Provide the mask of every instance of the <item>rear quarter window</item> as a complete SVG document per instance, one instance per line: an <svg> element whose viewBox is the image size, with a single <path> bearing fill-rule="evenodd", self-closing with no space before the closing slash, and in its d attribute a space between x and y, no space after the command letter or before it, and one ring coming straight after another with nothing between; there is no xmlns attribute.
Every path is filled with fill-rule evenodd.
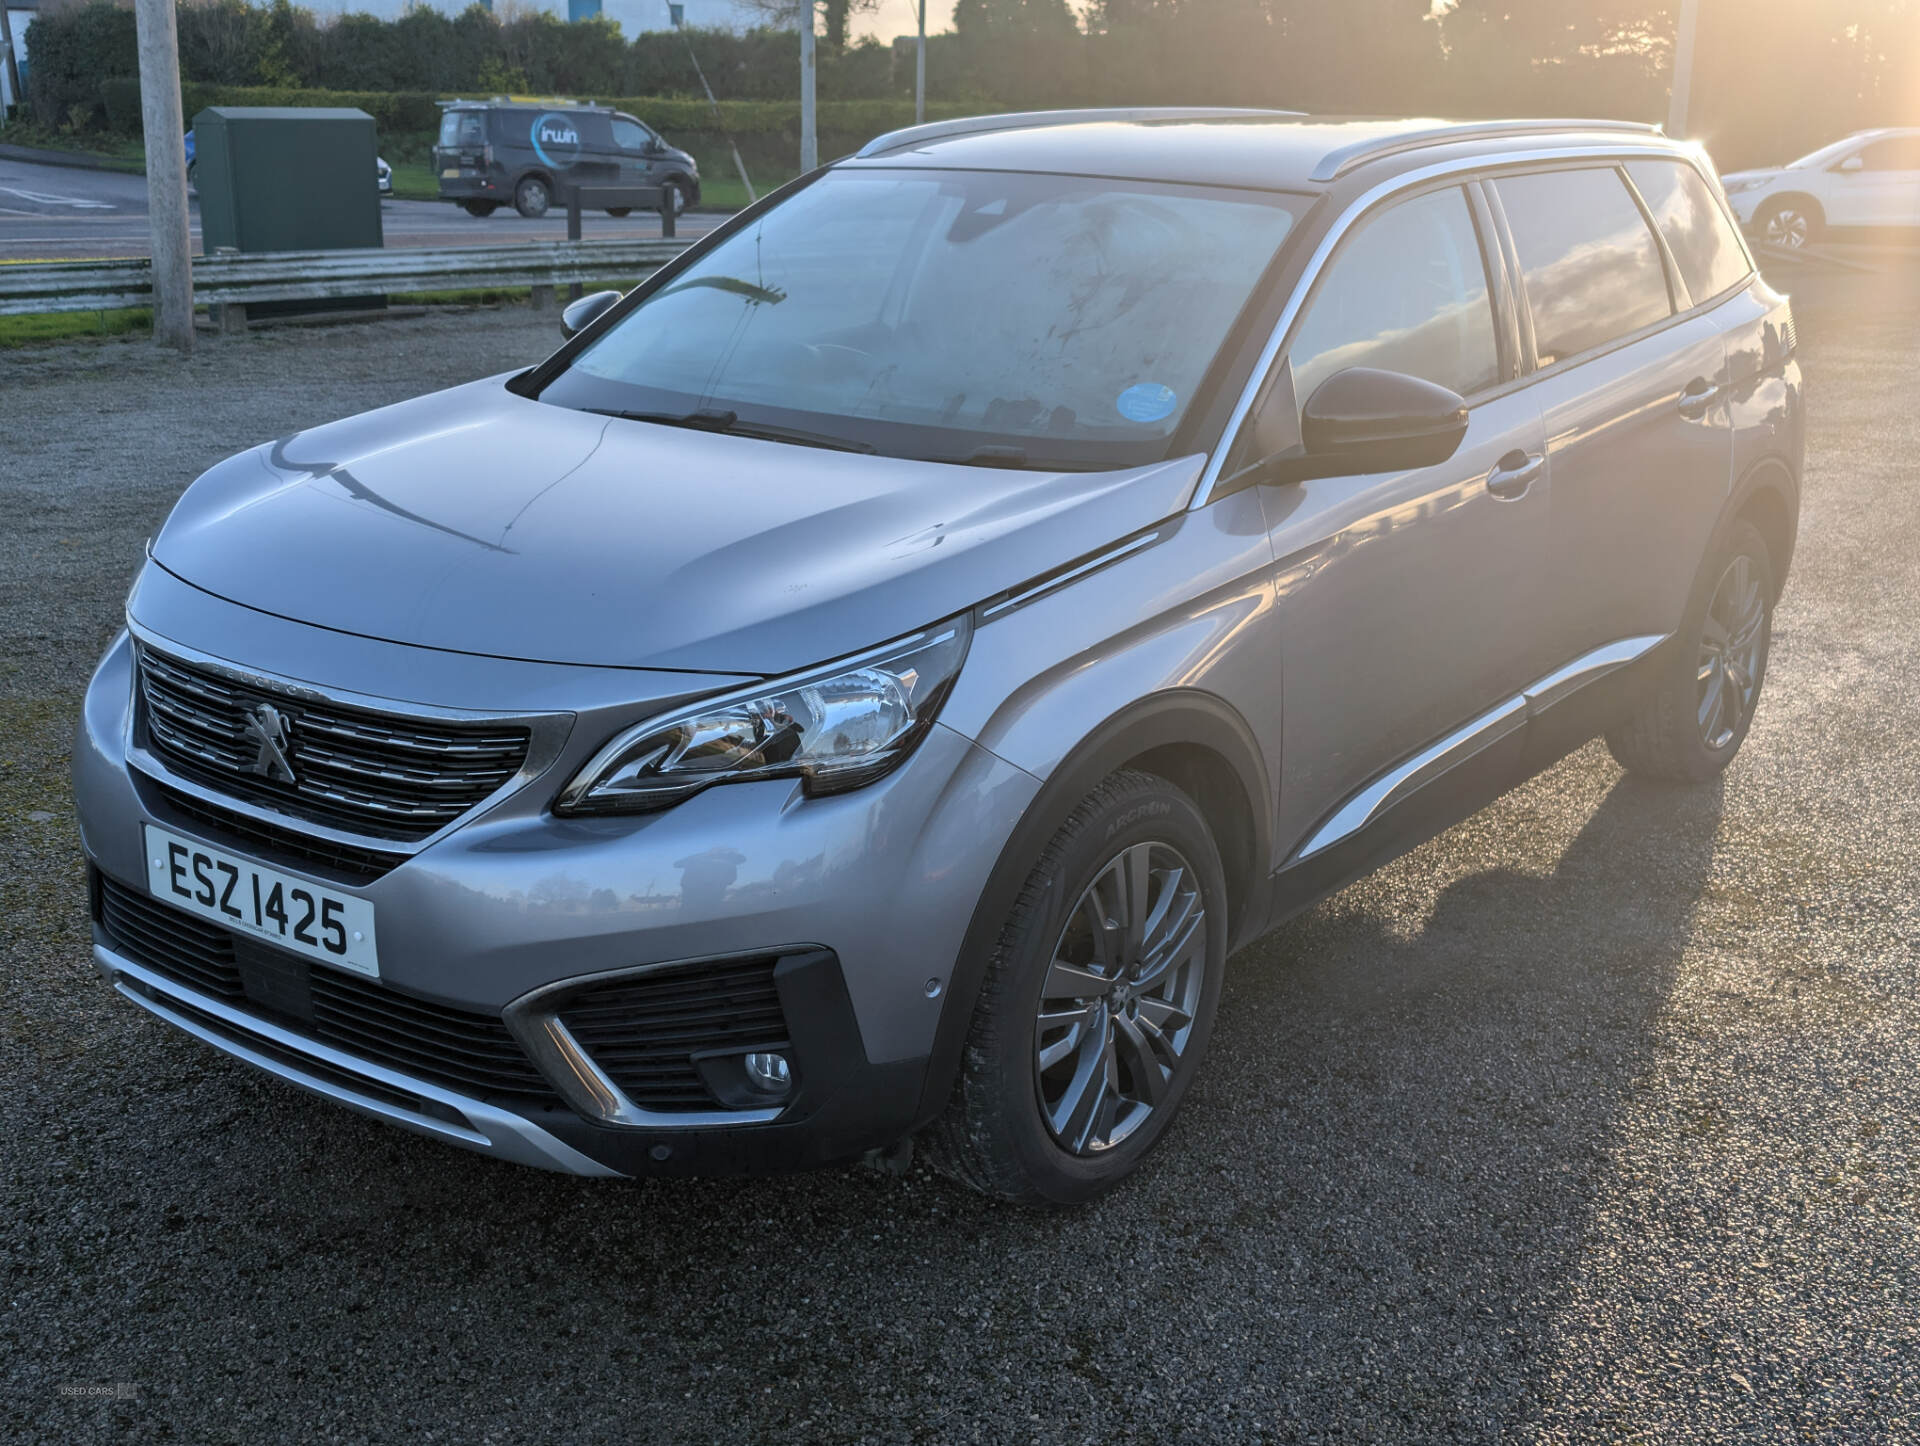
<svg viewBox="0 0 1920 1446"><path fill-rule="evenodd" d="M1694 303L1706 301L1744 280L1749 272L1746 256L1722 206L1694 167L1680 160L1649 160L1629 163L1626 169L1661 231Z"/></svg>
<svg viewBox="0 0 1920 1446"><path fill-rule="evenodd" d="M1620 174L1610 167L1503 176L1494 183L1512 232L1534 330L1539 364L1543 368L1593 350L1672 314L1659 246Z"/></svg>

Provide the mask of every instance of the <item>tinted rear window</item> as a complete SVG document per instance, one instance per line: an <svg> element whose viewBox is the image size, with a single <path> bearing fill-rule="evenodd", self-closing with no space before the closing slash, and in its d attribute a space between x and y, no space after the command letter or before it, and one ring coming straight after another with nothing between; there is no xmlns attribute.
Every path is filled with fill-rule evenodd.
<svg viewBox="0 0 1920 1446"><path fill-rule="evenodd" d="M1693 301L1706 301L1742 281L1748 273L1747 259L1723 209L1697 171L1685 162L1674 160L1653 160L1628 163L1627 170L1660 228Z"/></svg>
<svg viewBox="0 0 1920 1446"><path fill-rule="evenodd" d="M448 148L467 146L478 147L484 143L484 129L482 113L475 111L446 111L443 116L438 145Z"/></svg>
<svg viewBox="0 0 1920 1446"><path fill-rule="evenodd" d="M1495 183L1514 238L1533 321L1539 364L1543 367L1579 355L1672 314L1663 266L1653 234L1619 174L1609 167L1502 177Z"/></svg>

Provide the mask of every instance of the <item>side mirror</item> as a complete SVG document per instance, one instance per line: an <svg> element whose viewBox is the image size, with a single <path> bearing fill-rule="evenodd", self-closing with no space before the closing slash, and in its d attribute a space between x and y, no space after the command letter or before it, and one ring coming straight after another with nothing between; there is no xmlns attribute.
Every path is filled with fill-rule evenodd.
<svg viewBox="0 0 1920 1446"><path fill-rule="evenodd" d="M1864 159L1857 154L1848 157L1841 161L1835 169L1842 173L1856 173L1865 170Z"/></svg>
<svg viewBox="0 0 1920 1446"><path fill-rule="evenodd" d="M1407 470L1446 462L1458 448L1468 428L1468 408L1463 398L1447 388L1401 373L1359 367L1344 369L1327 378L1310 397L1302 415L1302 439L1307 467L1318 476Z"/></svg>
<svg viewBox="0 0 1920 1446"><path fill-rule="evenodd" d="M590 325L621 299L621 293L614 290L606 290L585 295L567 305L561 313L561 328L564 338L570 340Z"/></svg>

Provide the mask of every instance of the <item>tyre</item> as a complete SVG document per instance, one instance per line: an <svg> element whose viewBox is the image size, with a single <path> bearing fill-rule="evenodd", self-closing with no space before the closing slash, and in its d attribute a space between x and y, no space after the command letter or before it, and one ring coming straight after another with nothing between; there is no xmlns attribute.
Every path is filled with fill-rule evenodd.
<svg viewBox="0 0 1920 1446"><path fill-rule="evenodd" d="M189 163L186 169L186 178L189 194L197 194L197 161Z"/></svg>
<svg viewBox="0 0 1920 1446"><path fill-rule="evenodd" d="M464 200L459 203L464 211L471 216L478 218L487 218L496 210L498 203L485 200Z"/></svg>
<svg viewBox="0 0 1920 1446"><path fill-rule="evenodd" d="M988 1195L1028 1205L1071 1205L1091 1199L1122 1180L1161 1139L1204 1055L1220 991L1227 931L1225 880L1217 848L1200 811L1184 793L1160 777L1128 770L1111 776L1082 801L1044 851L1015 903L987 965L951 1103L925 1141L936 1168Z"/></svg>
<svg viewBox="0 0 1920 1446"><path fill-rule="evenodd" d="M1769 655L1775 583L1769 552L1757 528L1742 521L1710 561L1686 624L1636 712L1606 735L1609 750L1621 765L1636 774L1676 782L1707 782L1726 768L1748 733L1765 675Z"/></svg>
<svg viewBox="0 0 1920 1446"><path fill-rule="evenodd" d="M669 210L677 217L685 211L688 203L688 191L682 182L677 179L670 179L663 188L661 209L663 213Z"/></svg>
<svg viewBox="0 0 1920 1446"><path fill-rule="evenodd" d="M1761 213L1759 228L1763 239L1769 244L1796 250L1819 239L1824 229L1824 218L1817 204L1803 198L1787 197L1769 203Z"/></svg>
<svg viewBox="0 0 1920 1446"><path fill-rule="evenodd" d="M546 213L551 203L551 194L547 183L542 177L530 176L522 179L515 188L514 205L519 214L528 219L537 219Z"/></svg>
<svg viewBox="0 0 1920 1446"><path fill-rule="evenodd" d="M624 218L630 215L632 207L613 207L607 208L606 214L615 218Z"/></svg>

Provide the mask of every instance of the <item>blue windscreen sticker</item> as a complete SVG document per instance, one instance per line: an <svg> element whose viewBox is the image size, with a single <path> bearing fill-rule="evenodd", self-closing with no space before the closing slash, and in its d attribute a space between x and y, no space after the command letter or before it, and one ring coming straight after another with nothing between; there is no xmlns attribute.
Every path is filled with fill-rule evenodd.
<svg viewBox="0 0 1920 1446"><path fill-rule="evenodd" d="M1116 409L1127 420L1140 423L1160 421L1173 413L1178 398L1172 389L1158 383L1140 383L1129 387L1120 393L1116 401Z"/></svg>

